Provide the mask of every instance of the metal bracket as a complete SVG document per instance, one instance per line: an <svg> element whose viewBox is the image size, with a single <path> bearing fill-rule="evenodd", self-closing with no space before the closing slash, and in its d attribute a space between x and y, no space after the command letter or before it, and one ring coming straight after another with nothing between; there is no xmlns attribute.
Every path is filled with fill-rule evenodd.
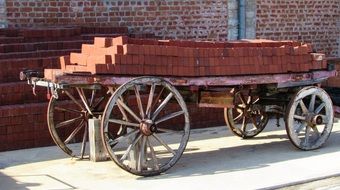
<svg viewBox="0 0 340 190"><path fill-rule="evenodd" d="M33 95L36 96L37 95L36 92L36 83L34 83L32 84L33 88L32 86Z"/></svg>
<svg viewBox="0 0 340 190"><path fill-rule="evenodd" d="M58 88L55 88L53 84L50 86L51 93L53 98L54 97L56 99L58 99L58 91L57 93Z"/></svg>

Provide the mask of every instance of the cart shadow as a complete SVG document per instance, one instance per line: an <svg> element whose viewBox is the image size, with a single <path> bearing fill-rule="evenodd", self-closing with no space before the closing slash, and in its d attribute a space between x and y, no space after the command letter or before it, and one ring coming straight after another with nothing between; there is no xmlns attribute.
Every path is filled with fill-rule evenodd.
<svg viewBox="0 0 340 190"><path fill-rule="evenodd" d="M146 178L137 178L140 180L164 179L194 176L211 175L216 174L243 171L267 167L272 164L280 162L298 159L326 154L339 151L338 146L338 139L340 139L340 132L333 132L325 145L321 149L310 151L303 151L294 147L289 140L285 140L274 142L259 144L247 145L234 147L222 148L211 151L195 152L193 151L185 152L177 164L165 174L158 176ZM260 138L278 138L287 139L287 135L271 135L262 137ZM260 140L256 136L252 141Z"/></svg>

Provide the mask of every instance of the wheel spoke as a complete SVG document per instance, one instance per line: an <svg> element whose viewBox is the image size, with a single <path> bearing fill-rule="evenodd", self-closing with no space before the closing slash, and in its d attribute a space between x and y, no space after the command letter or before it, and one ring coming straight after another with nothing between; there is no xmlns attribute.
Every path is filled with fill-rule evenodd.
<svg viewBox="0 0 340 190"><path fill-rule="evenodd" d="M246 129L246 116L243 116L242 120L241 133L242 131L242 135Z"/></svg>
<svg viewBox="0 0 340 190"><path fill-rule="evenodd" d="M248 96L247 99L247 105L251 104L253 96L252 98L252 96Z"/></svg>
<svg viewBox="0 0 340 190"><path fill-rule="evenodd" d="M151 108L152 111L157 104L165 88L164 86L162 89L158 94L156 98L153 102L153 104Z"/></svg>
<svg viewBox="0 0 340 190"><path fill-rule="evenodd" d="M153 147L151 143L148 138L147 136L147 145L149 146L150 152L152 159L153 164L156 170L159 170L158 161Z"/></svg>
<svg viewBox="0 0 340 190"><path fill-rule="evenodd" d="M308 113L308 110L302 99L299 101L299 104L303 112L304 113Z"/></svg>
<svg viewBox="0 0 340 190"><path fill-rule="evenodd" d="M68 144L75 136L81 129L84 125L84 121L83 119L80 123L75 129L68 137L64 142L66 144Z"/></svg>
<svg viewBox="0 0 340 190"><path fill-rule="evenodd" d="M109 119L109 123L110 122L122 125L128 126L139 127L139 124L126 121L122 120L113 119Z"/></svg>
<svg viewBox="0 0 340 190"><path fill-rule="evenodd" d="M256 120L252 117L250 117L253 125L256 129L259 129L259 126L257 125Z"/></svg>
<svg viewBox="0 0 340 190"><path fill-rule="evenodd" d="M88 135L87 136L88 132L87 123L84 123L85 125L83 137L81 151L81 159L83 159L85 153L86 143Z"/></svg>
<svg viewBox="0 0 340 190"><path fill-rule="evenodd" d="M306 119L306 117L297 115L294 115L293 118L299 120L305 121Z"/></svg>
<svg viewBox="0 0 340 190"><path fill-rule="evenodd" d="M151 85L151 86L149 94L149 96L146 110L146 114L148 118L150 118L152 105L153 98L154 94L155 88L156 87L154 83Z"/></svg>
<svg viewBox="0 0 340 190"><path fill-rule="evenodd" d="M91 97L90 101L89 106L92 107L94 102L96 91L94 88L91 93Z"/></svg>
<svg viewBox="0 0 340 190"><path fill-rule="evenodd" d="M82 101L85 106L86 110L90 113L89 114L93 115L93 114L90 108L87 100L85 96L84 92L82 88L76 88L76 90L77 90L80 97Z"/></svg>
<svg viewBox="0 0 340 190"><path fill-rule="evenodd" d="M57 124L55 127L55 128L59 128L67 125L72 124L79 120L83 118L83 117L81 114L80 116L69 120L67 120Z"/></svg>
<svg viewBox="0 0 340 190"><path fill-rule="evenodd" d="M303 129L308 125L305 123L300 123L299 127L295 130L295 133L298 135L301 131Z"/></svg>
<svg viewBox="0 0 340 190"><path fill-rule="evenodd" d="M237 116L234 118L234 122L238 121L242 118L243 114L243 112L241 113Z"/></svg>
<svg viewBox="0 0 340 190"><path fill-rule="evenodd" d="M93 109L96 110L100 104L104 101L105 97L100 97L97 102L95 102L92 106Z"/></svg>
<svg viewBox="0 0 340 190"><path fill-rule="evenodd" d="M145 151L146 141L146 137L144 136L143 135L142 140L141 147L139 153L137 168L138 171L142 171L142 170L145 165Z"/></svg>
<svg viewBox="0 0 340 190"><path fill-rule="evenodd" d="M161 144L171 153L174 155L176 155L176 153L173 149L172 151L172 148L167 145L160 137L158 137L155 133L151 135Z"/></svg>
<svg viewBox="0 0 340 190"><path fill-rule="evenodd" d="M81 111L77 110L75 110L67 108L55 107L55 110L66 112L73 113L83 113Z"/></svg>
<svg viewBox="0 0 340 190"><path fill-rule="evenodd" d="M173 97L173 94L174 93L170 92L167 97L166 97L155 111L152 116L152 120L155 120L158 115L161 111L167 104L172 97Z"/></svg>
<svg viewBox="0 0 340 190"><path fill-rule="evenodd" d="M168 129L160 127L157 127L157 130L160 131L171 133L183 134L182 133L181 131L171 130L173 129Z"/></svg>
<svg viewBox="0 0 340 190"><path fill-rule="evenodd" d="M79 106L77 107L80 107L82 111L83 111L87 110L82 106L84 105L82 105L77 101L73 95L66 90L64 90L64 91L69 98L77 105Z"/></svg>
<svg viewBox="0 0 340 190"><path fill-rule="evenodd" d="M236 107L236 110L243 110L245 107L245 106L246 105L238 104L234 107ZM244 111L242 111L242 112L243 112Z"/></svg>
<svg viewBox="0 0 340 190"><path fill-rule="evenodd" d="M307 145L308 145L309 138L311 127L310 128L307 124L305 135L304 144Z"/></svg>
<svg viewBox="0 0 340 190"><path fill-rule="evenodd" d="M127 106L122 100L118 99L117 100L118 105L122 106L136 121L141 122L141 119Z"/></svg>
<svg viewBox="0 0 340 190"><path fill-rule="evenodd" d="M256 104L260 99L259 97L257 98L253 101L252 100L252 104Z"/></svg>
<svg viewBox="0 0 340 190"><path fill-rule="evenodd" d="M138 87L136 86L134 86L135 96L136 94L136 99L140 114L141 118L144 119L145 117L145 116L142 103L141 98Z"/></svg>
<svg viewBox="0 0 340 190"><path fill-rule="evenodd" d="M318 106L315 110L315 114L319 114L319 113L325 106L326 105L324 101L323 103Z"/></svg>
<svg viewBox="0 0 340 190"><path fill-rule="evenodd" d="M123 119L126 119L124 120L128 121L128 118L127 114L124 109L121 105L117 103L117 106L121 113L122 113ZM122 101L123 103L123 100Z"/></svg>
<svg viewBox="0 0 340 190"><path fill-rule="evenodd" d="M135 129L131 131L122 136L120 136L117 138L109 142L109 143L111 147L115 145L120 142L120 141L129 137L132 135L136 134L139 130Z"/></svg>
<svg viewBox="0 0 340 190"><path fill-rule="evenodd" d="M169 120L173 118L181 115L185 113L184 112L183 110L181 111L175 112L167 115L161 118L155 122L156 125L167 120Z"/></svg>
<svg viewBox="0 0 340 190"><path fill-rule="evenodd" d="M239 96L239 97L243 105L247 105L245 100L242 94L241 93L240 91L239 93L236 94Z"/></svg>
<svg viewBox="0 0 340 190"><path fill-rule="evenodd" d="M318 137L320 137L320 133L316 125L312 127L312 128L314 132L317 136Z"/></svg>
<svg viewBox="0 0 340 190"><path fill-rule="evenodd" d="M309 108L308 108L310 112L314 111L315 103L316 95L314 94L312 94L309 106Z"/></svg>
<svg viewBox="0 0 340 190"><path fill-rule="evenodd" d="M125 160L128 155L134 146L136 145L143 135L141 134L139 134L139 136L135 138L135 139L129 146L124 154L120 159L120 161L121 161Z"/></svg>

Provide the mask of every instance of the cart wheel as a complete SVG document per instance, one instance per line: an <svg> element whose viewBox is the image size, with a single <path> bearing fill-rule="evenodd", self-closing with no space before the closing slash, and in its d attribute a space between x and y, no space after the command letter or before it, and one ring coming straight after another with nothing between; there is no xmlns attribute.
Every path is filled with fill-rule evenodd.
<svg viewBox="0 0 340 190"><path fill-rule="evenodd" d="M143 176L148 176L157 175L171 168L180 158L186 146L189 136L190 126L188 110L182 97L178 91L168 82L162 79L153 77L140 77L132 80L119 87L111 97L106 107L104 112L101 126L103 143L109 155L114 162L123 169L133 174ZM130 103L128 106L125 102Z"/></svg>
<svg viewBox="0 0 340 190"><path fill-rule="evenodd" d="M73 157L82 159L84 158L88 158L89 152L88 147L86 146L88 139L88 119L94 117L98 118L102 114L105 105L110 95L105 96L106 92L105 89L86 89L76 87L78 88L71 88L58 90L58 98L53 96L50 100L47 113L48 127L52 138L56 144L58 146L67 154ZM77 143L81 142L81 144Z"/></svg>
<svg viewBox="0 0 340 190"><path fill-rule="evenodd" d="M333 122L334 116L332 102L330 98L326 92L322 89L314 86L309 86L311 87L306 87L297 92L297 93L291 100L288 106L285 120L287 133L293 145L300 149L305 150L311 150L319 148L325 143L329 136L331 132L333 126Z"/></svg>
<svg viewBox="0 0 340 190"><path fill-rule="evenodd" d="M260 133L265 127L268 122L268 117L261 105L256 104L260 98L255 98L249 94L245 95L240 91L235 94L235 108L224 108L224 117L227 125L234 134L245 139L254 137Z"/></svg>

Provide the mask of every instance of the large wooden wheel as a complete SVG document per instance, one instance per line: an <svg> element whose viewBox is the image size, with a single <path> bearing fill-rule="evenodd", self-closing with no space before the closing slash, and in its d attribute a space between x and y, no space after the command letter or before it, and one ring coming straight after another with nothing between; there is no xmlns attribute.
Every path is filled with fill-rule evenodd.
<svg viewBox="0 0 340 190"><path fill-rule="evenodd" d="M186 146L189 136L190 127L188 110L182 97L178 91L168 82L162 79L153 77L140 77L132 80L126 83L117 89L110 99L103 114L101 129L102 131L103 143L110 157L118 166L127 171L136 175L145 176L157 175L171 168L180 158Z"/></svg>
<svg viewBox="0 0 340 190"><path fill-rule="evenodd" d="M268 122L268 117L261 105L256 104L260 98L251 96L249 91L246 93L242 91L235 92L234 103L235 108L224 108L224 117L227 125L233 134L234 134L245 139L247 138L251 138L259 134L265 127Z"/></svg>
<svg viewBox="0 0 340 190"><path fill-rule="evenodd" d="M47 113L48 128L52 138L54 141L64 152L72 157L76 157L81 159L88 158L89 152L89 147L87 146L88 136L88 119L94 117L98 118L102 113L109 96L109 95L106 96L107 91L98 86L92 86L92 88L83 88L77 87L57 90L57 96L53 96L50 100Z"/></svg>
<svg viewBox="0 0 340 190"><path fill-rule="evenodd" d="M320 147L325 143L329 136L331 132L333 126L333 122L334 116L332 102L330 98L326 92L323 89L312 86L300 89L291 100L287 108L286 118L285 120L287 133L293 145L300 149L305 150L311 150L316 149Z"/></svg>

